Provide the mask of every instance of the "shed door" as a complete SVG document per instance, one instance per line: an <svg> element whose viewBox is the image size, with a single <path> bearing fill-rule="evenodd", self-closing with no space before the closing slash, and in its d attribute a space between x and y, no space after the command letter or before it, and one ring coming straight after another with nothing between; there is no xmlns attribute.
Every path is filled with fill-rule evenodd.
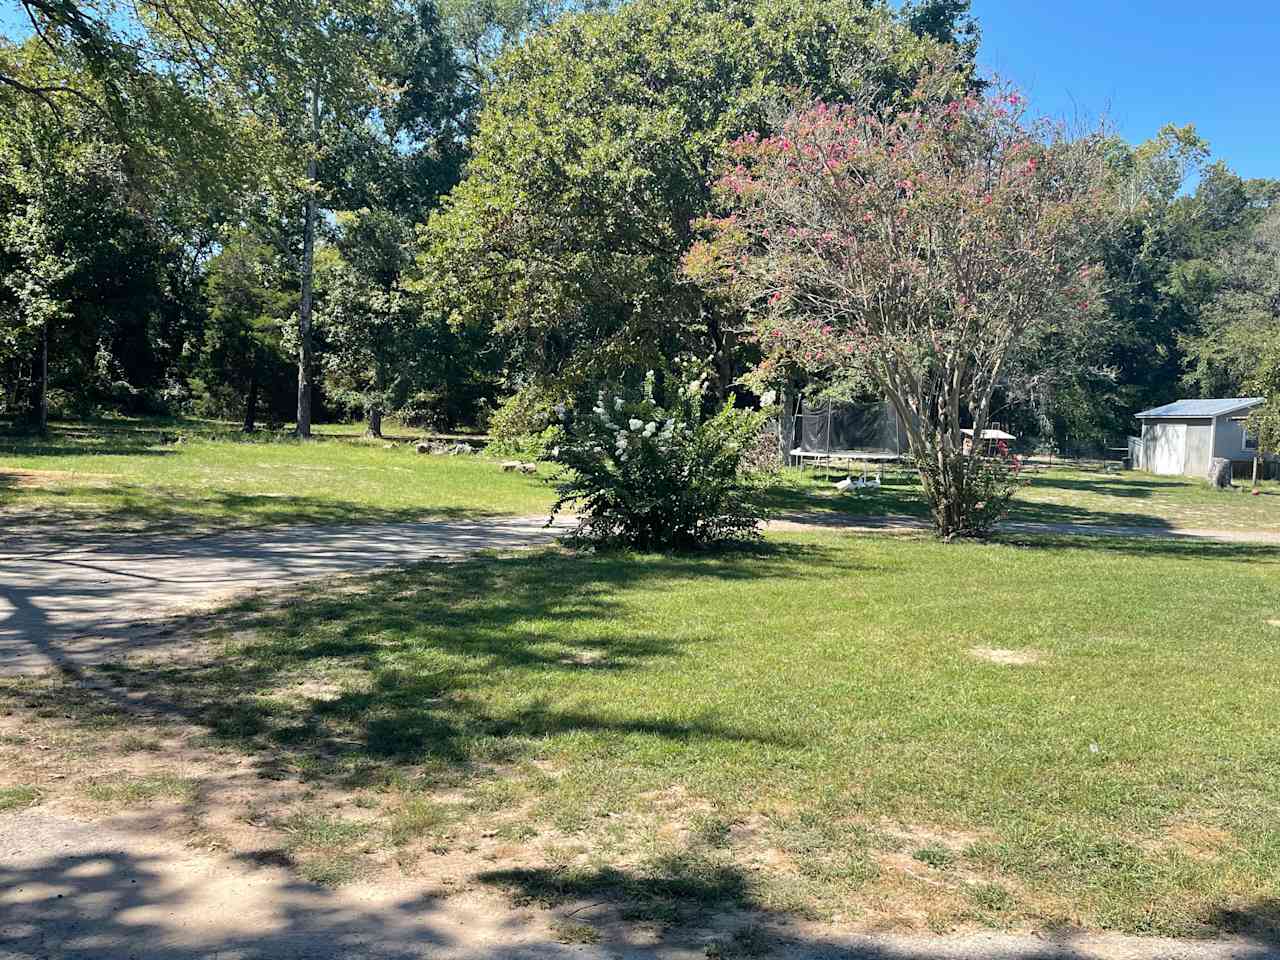
<svg viewBox="0 0 1280 960"><path fill-rule="evenodd" d="M1150 441L1147 446L1149 461L1149 468L1154 474L1179 475L1183 473L1185 457L1186 423L1158 422L1150 426Z"/></svg>

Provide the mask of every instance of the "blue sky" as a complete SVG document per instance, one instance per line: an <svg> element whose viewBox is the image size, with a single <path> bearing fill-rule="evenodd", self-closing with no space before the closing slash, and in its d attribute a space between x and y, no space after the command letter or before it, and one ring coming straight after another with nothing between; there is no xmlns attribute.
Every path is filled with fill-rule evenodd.
<svg viewBox="0 0 1280 960"><path fill-rule="evenodd" d="M1124 138L1134 143L1151 137L1167 122L1194 123L1218 157L1244 177L1280 177L1280 5L1274 0L1142 0L1133 3L1122 0L972 0L973 11L983 28L979 64L1014 82L1030 99L1036 112L1066 118L1107 116Z"/></svg>

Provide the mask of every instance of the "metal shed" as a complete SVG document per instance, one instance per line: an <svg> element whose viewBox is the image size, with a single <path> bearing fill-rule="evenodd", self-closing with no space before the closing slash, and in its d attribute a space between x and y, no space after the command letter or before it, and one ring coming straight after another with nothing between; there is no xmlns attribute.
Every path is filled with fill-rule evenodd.
<svg viewBox="0 0 1280 960"><path fill-rule="evenodd" d="M1130 444L1135 468L1166 475L1206 476L1211 458L1229 459L1237 469L1245 469L1257 455L1256 444L1248 437L1244 422L1251 410L1264 402L1262 397L1181 400L1135 414L1141 425L1141 435Z"/></svg>

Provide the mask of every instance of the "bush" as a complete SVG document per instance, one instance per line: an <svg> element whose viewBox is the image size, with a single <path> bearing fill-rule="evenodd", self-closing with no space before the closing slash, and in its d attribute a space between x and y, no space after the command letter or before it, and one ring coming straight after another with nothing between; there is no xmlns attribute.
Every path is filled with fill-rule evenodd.
<svg viewBox="0 0 1280 960"><path fill-rule="evenodd" d="M689 549L722 542L755 538L765 511L759 499L759 476L743 468L743 462L767 415L733 408L732 400L712 417L703 420L701 386L692 383L682 391L678 402L665 409L655 401L651 372L638 399L602 389L592 410L565 415L565 436L547 458L567 469L560 475L553 515L568 505L575 505L582 517L577 536L586 541L630 546L642 549Z"/></svg>
<svg viewBox="0 0 1280 960"><path fill-rule="evenodd" d="M1027 482L1021 475L1021 458L1011 454L1006 444L1001 440L990 455L975 452L955 453L945 460L945 470L951 472L949 477L934 459L918 456L916 463L919 469L922 485L928 496L935 526L939 531L948 531L946 539L970 537L985 538L993 533L997 524L1008 514L1012 498Z"/></svg>
<svg viewBox="0 0 1280 960"><path fill-rule="evenodd" d="M537 385L531 385L520 390L502 402L490 415L488 429L491 439L488 451L491 455L524 459L545 458L548 451L558 443L562 436L554 406L554 401L546 391Z"/></svg>
<svg viewBox="0 0 1280 960"><path fill-rule="evenodd" d="M564 436L562 427L557 423L538 433L528 433L511 436L505 436L501 439L492 439L485 452L489 456L498 458L528 460L547 459L549 451L556 447Z"/></svg>

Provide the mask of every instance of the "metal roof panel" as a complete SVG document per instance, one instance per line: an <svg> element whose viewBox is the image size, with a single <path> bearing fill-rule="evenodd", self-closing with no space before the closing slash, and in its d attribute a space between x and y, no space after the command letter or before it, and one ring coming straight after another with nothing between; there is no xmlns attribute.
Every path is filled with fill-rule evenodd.
<svg viewBox="0 0 1280 960"><path fill-rule="evenodd" d="M1258 397L1241 398L1195 399L1180 400L1135 414L1136 419L1193 418L1210 418L1232 413L1253 407L1264 402L1264 398Z"/></svg>

